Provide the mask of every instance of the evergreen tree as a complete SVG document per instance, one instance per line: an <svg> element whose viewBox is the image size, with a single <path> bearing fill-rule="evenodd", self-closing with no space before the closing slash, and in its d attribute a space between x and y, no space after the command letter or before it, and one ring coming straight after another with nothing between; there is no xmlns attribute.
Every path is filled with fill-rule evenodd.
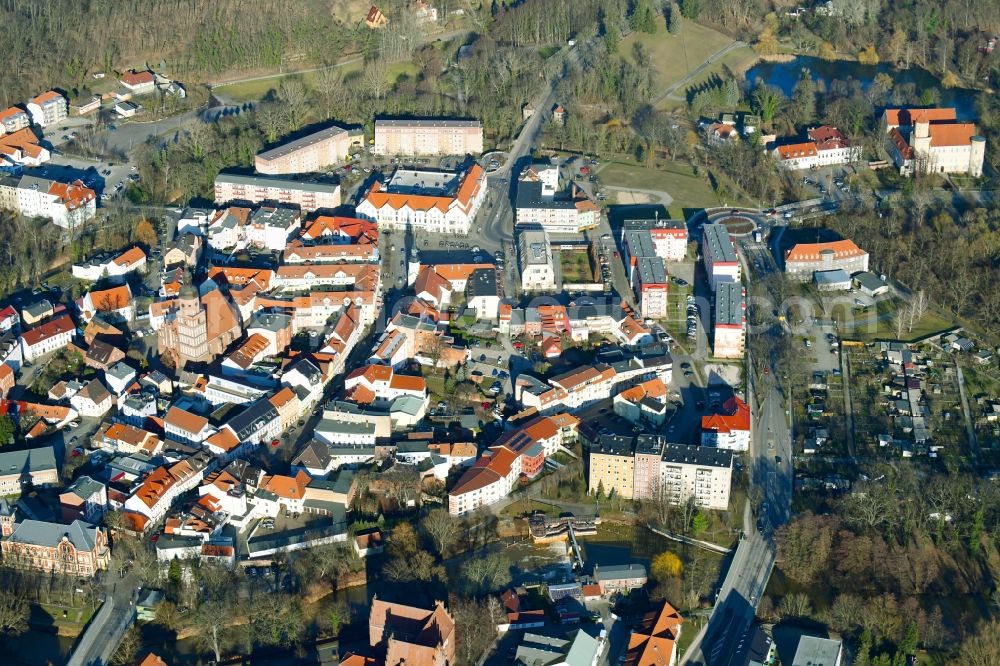
<svg viewBox="0 0 1000 666"><path fill-rule="evenodd" d="M680 6L683 17L689 19L696 19L700 13L700 0L680 0Z"/></svg>
<svg viewBox="0 0 1000 666"><path fill-rule="evenodd" d="M681 24L683 19L679 7L675 4L670 4L667 19L667 25L669 33L675 35L679 34L681 30Z"/></svg>
<svg viewBox="0 0 1000 666"><path fill-rule="evenodd" d="M726 106L734 111L739 104L741 95L739 85L736 79L732 78L726 81Z"/></svg>

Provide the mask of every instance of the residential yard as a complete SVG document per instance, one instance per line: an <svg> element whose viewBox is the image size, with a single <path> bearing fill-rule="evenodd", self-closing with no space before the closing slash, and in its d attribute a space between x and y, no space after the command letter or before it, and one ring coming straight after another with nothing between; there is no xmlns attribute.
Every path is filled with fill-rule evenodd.
<svg viewBox="0 0 1000 666"><path fill-rule="evenodd" d="M646 50L656 70L654 77L654 94L659 95L669 86L678 81L707 60L711 56L733 42L731 38L710 28L691 21L684 21L681 32L675 36L666 31L665 19L662 15L657 17L657 32L653 34L634 32L624 39L619 48L619 52L631 59L635 43L641 43Z"/></svg>
<svg viewBox="0 0 1000 666"><path fill-rule="evenodd" d="M562 273L563 283L590 283L595 281L594 272L588 253L584 252L580 252L560 251L560 264Z"/></svg>

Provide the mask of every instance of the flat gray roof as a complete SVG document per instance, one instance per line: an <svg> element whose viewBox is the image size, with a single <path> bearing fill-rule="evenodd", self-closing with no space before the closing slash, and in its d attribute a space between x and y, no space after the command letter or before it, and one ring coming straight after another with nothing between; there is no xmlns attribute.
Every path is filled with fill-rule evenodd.
<svg viewBox="0 0 1000 666"><path fill-rule="evenodd" d="M303 191L334 194L340 191L340 184L317 183L263 175L256 175L250 176L235 174L221 173L216 176L215 183L222 183L259 187L280 188Z"/></svg>
<svg viewBox="0 0 1000 666"><path fill-rule="evenodd" d="M733 455L731 450L705 446L693 446L681 444L668 444L664 448L662 460L669 464L687 464L710 467L731 468Z"/></svg>
<svg viewBox="0 0 1000 666"><path fill-rule="evenodd" d="M637 268L639 272L640 280L643 284L667 284L667 279L666 270L662 258L654 256L642 256L637 258Z"/></svg>
<svg viewBox="0 0 1000 666"><path fill-rule="evenodd" d="M349 136L353 134L360 134L360 130L351 131L345 128L334 125L327 128L280 145L274 148L259 153L257 157L266 160L271 160L283 157L297 150L308 147L337 136L345 134Z"/></svg>
<svg viewBox="0 0 1000 666"><path fill-rule="evenodd" d="M717 285L716 292L716 324L741 325L745 314L744 305L743 288L741 284L730 282L722 282Z"/></svg>
<svg viewBox="0 0 1000 666"><path fill-rule="evenodd" d="M736 254L735 249L729 235L728 228L723 225L717 224L707 224L703 226L703 242L709 248L712 255L716 261L738 262L738 258Z"/></svg>
<svg viewBox="0 0 1000 666"><path fill-rule="evenodd" d="M843 644L839 641L811 636L801 636L791 666L834 666L839 663Z"/></svg>

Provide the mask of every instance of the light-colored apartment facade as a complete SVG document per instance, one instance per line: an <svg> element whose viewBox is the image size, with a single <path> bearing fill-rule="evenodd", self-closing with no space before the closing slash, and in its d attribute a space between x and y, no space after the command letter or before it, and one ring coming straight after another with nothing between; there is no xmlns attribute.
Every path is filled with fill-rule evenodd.
<svg viewBox="0 0 1000 666"><path fill-rule="evenodd" d="M283 144L258 154L255 159L255 170L261 174L276 175L315 172L328 166L341 164L347 160L352 146L361 144L363 140L362 131L353 131L337 126L333 126Z"/></svg>
<svg viewBox="0 0 1000 666"><path fill-rule="evenodd" d="M704 266L709 279L710 285L713 289L721 282L741 282L741 269L734 245L729 235L728 228L720 224L705 224L703 228L702 250Z"/></svg>
<svg viewBox="0 0 1000 666"><path fill-rule="evenodd" d="M713 353L718 358L742 358L745 350L746 334L746 313L745 290L740 283L730 282L718 283L716 290L715 305L715 314L713 342Z"/></svg>
<svg viewBox="0 0 1000 666"><path fill-rule="evenodd" d="M525 229L518 231L518 258L521 277L521 286L524 291L549 291L555 288L555 273L552 253L547 234L543 229Z"/></svg>
<svg viewBox="0 0 1000 666"><path fill-rule="evenodd" d="M334 209L341 205L341 189L339 184L313 183L269 176L247 176L221 173L215 178L214 195L215 203L243 202L254 204L266 203L292 205L309 212L321 209Z"/></svg>
<svg viewBox="0 0 1000 666"><path fill-rule="evenodd" d="M724 510L728 509L732 475L732 451L706 447L691 446L680 444L666 444L661 461L660 493L668 501L675 504L683 504L693 497L697 506L715 510Z"/></svg>
<svg viewBox="0 0 1000 666"><path fill-rule="evenodd" d="M375 123L375 132L373 152L377 155L462 155L469 154L478 155L483 152L483 129L480 121L470 120L430 119L412 120L377 119Z"/></svg>

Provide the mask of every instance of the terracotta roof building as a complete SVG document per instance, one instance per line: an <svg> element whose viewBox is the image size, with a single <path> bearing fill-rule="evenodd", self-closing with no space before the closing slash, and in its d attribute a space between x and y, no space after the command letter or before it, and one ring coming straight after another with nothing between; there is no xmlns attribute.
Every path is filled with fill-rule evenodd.
<svg viewBox="0 0 1000 666"><path fill-rule="evenodd" d="M455 622L442 602L437 602L432 610L386 602L376 597L372 601L369 623L369 643L379 661L387 666L450 666L455 663L456 642L455 637Z"/></svg>
<svg viewBox="0 0 1000 666"><path fill-rule="evenodd" d="M486 173L478 164L463 173L407 170L397 169L386 183L375 181L355 210L359 217L376 221L380 227L391 229L406 229L411 227L437 233L467 234L476 215L485 197L486 189Z"/></svg>
<svg viewBox="0 0 1000 666"><path fill-rule="evenodd" d="M800 243L787 250L785 256L785 272L790 278L803 281L811 280L815 272L841 269L850 274L867 271L869 266L869 255L850 239L820 243Z"/></svg>
<svg viewBox="0 0 1000 666"><path fill-rule="evenodd" d="M648 613L642 617L640 626L632 631L629 637L628 646L624 661L624 666L675 666L678 659L678 651L677 644L680 636L683 620L678 611L667 602L663 601L661 607Z"/></svg>
<svg viewBox="0 0 1000 666"><path fill-rule="evenodd" d="M958 122L955 108L932 108L928 109L886 109L884 115L887 131L886 146L901 174L907 176L916 173L958 173L978 177L982 176L986 139L978 134L975 124L968 122Z"/></svg>

